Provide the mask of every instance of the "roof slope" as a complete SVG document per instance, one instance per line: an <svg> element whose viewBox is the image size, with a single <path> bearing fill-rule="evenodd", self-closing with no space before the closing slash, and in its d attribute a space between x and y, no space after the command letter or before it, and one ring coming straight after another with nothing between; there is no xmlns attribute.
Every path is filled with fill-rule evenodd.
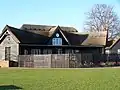
<svg viewBox="0 0 120 90"><path fill-rule="evenodd" d="M86 41L86 39L88 36L88 34L76 34L64 31L62 31L68 40L71 45L78 45L78 46L82 44L85 39Z"/></svg>
<svg viewBox="0 0 120 90"><path fill-rule="evenodd" d="M47 31L47 32L51 30L51 29L57 27L55 26L42 25L37 25L27 24L23 24L21 28L22 29L27 30L40 31ZM78 32L75 28L71 27L66 27L60 26L60 27L63 31L72 32Z"/></svg>
<svg viewBox="0 0 120 90"><path fill-rule="evenodd" d="M26 44L33 43L40 44L44 44L45 41L43 41L48 39L48 37L38 34L37 34L23 30L18 29L10 26L8 26L10 30L18 39L21 43L28 43Z"/></svg>
<svg viewBox="0 0 120 90"><path fill-rule="evenodd" d="M89 35L86 40L81 44L83 45L104 45L105 46L106 45L107 35L107 31L102 31L98 32L90 32L88 33Z"/></svg>
<svg viewBox="0 0 120 90"><path fill-rule="evenodd" d="M46 45L47 43L54 33L58 28L59 27L60 31L63 35L65 39L66 40L68 41L70 45L74 45L78 46L82 45L83 46L92 46L90 45L97 46L105 46L106 44L107 33L106 31L98 32L94 32L86 33L82 34L78 32L75 28L69 27L51 26L41 25L35 25L23 24L23 26L19 29L12 27L7 25L8 29L13 33L20 42L20 43L25 44L35 44ZM4 33L4 30L3 31Z"/></svg>
<svg viewBox="0 0 120 90"><path fill-rule="evenodd" d="M109 40L107 43L106 49L110 49L114 47L120 39L120 36L116 36L113 40Z"/></svg>

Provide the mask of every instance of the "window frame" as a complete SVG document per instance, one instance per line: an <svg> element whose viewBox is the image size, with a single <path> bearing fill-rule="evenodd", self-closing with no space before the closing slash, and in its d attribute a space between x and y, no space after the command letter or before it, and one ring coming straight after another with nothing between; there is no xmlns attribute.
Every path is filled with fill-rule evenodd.
<svg viewBox="0 0 120 90"><path fill-rule="evenodd" d="M120 49L117 49L117 54L120 54Z"/></svg>
<svg viewBox="0 0 120 90"><path fill-rule="evenodd" d="M105 54L110 54L112 52L108 49L106 49L105 52Z"/></svg>
<svg viewBox="0 0 120 90"><path fill-rule="evenodd" d="M52 41L52 45L62 45L62 38L53 38Z"/></svg>
<svg viewBox="0 0 120 90"><path fill-rule="evenodd" d="M10 60L11 56L11 47L5 47L5 60Z"/></svg>

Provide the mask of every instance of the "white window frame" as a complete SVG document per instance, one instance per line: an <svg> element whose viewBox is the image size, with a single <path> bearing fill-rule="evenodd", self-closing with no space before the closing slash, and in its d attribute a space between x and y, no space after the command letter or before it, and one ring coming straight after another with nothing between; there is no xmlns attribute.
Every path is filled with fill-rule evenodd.
<svg viewBox="0 0 120 90"><path fill-rule="evenodd" d="M37 55L41 54L41 49L32 49L31 52L32 55Z"/></svg>
<svg viewBox="0 0 120 90"><path fill-rule="evenodd" d="M58 54L62 54L63 50L62 52L62 49L58 49Z"/></svg>
<svg viewBox="0 0 120 90"><path fill-rule="evenodd" d="M53 38L52 41L52 45L62 45L62 38Z"/></svg>
<svg viewBox="0 0 120 90"><path fill-rule="evenodd" d="M110 50L108 48L106 51L105 49L105 54L110 54Z"/></svg>
<svg viewBox="0 0 120 90"><path fill-rule="evenodd" d="M119 50L118 48L117 53L120 54L120 49Z"/></svg>

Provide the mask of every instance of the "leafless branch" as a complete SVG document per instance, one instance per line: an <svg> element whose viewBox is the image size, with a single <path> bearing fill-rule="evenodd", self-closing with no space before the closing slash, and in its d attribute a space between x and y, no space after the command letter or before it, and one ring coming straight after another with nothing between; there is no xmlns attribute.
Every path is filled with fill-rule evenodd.
<svg viewBox="0 0 120 90"><path fill-rule="evenodd" d="M120 23L119 19L117 15L114 11L113 8L115 7L104 4L97 4L95 5L94 5L91 11L86 14L87 16L87 20L85 24L85 30L92 31L99 31L108 30L109 36L109 38L113 38L119 33L120 29Z"/></svg>

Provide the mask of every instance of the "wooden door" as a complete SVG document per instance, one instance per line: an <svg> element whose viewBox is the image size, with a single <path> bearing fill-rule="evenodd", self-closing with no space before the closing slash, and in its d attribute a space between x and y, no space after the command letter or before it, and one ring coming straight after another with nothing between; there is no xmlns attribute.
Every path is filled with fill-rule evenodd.
<svg viewBox="0 0 120 90"><path fill-rule="evenodd" d="M10 62L11 54L11 47L5 47L5 60L9 60Z"/></svg>

